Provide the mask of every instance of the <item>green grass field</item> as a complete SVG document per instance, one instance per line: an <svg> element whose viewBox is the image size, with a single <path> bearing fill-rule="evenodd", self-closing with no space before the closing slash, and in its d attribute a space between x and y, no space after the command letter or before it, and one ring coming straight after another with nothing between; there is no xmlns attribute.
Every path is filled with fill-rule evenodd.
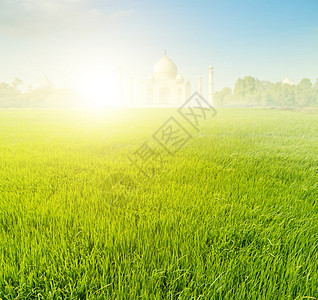
<svg viewBox="0 0 318 300"><path fill-rule="evenodd" d="M152 109L148 108L93 112L33 110L25 111L0 111L0 299L318 299L318 115L314 113L297 112L267 109L237 108L219 109L216 117L202 125L190 141L173 156L164 154L163 161L154 166L145 165L143 169L153 175L149 178L142 175L129 161L128 157L138 149L168 118L176 113L176 109Z"/></svg>

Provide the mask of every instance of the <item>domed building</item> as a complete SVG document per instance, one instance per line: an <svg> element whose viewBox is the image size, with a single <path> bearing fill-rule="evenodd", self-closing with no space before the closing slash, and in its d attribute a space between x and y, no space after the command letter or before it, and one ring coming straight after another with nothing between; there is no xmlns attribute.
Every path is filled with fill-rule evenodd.
<svg viewBox="0 0 318 300"><path fill-rule="evenodd" d="M181 74L178 74L178 70L176 64L167 56L165 51L165 55L154 65L153 73L148 76L146 80L142 82L141 94L142 98L142 104L149 105L177 105L181 104L190 96L191 92L191 86L190 81L186 82L185 81Z"/></svg>
<svg viewBox="0 0 318 300"><path fill-rule="evenodd" d="M297 84L291 80L291 79L287 77L284 79L285 80L281 82L284 84L293 85Z"/></svg>

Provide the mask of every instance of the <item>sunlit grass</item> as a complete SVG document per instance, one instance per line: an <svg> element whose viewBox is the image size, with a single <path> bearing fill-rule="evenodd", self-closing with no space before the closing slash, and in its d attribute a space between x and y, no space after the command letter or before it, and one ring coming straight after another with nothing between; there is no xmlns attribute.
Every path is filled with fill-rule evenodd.
<svg viewBox="0 0 318 300"><path fill-rule="evenodd" d="M301 299L305 297L318 297L318 216L318 120L317 115L296 112L254 109L222 109L211 122L204 124L199 132L174 156L165 156L163 165L158 166L151 179L140 176L137 169L130 165L128 157L161 126L166 119L175 113L175 109L131 109L94 112L56 111L0 111L0 298L7 299L93 299L97 298L114 299ZM127 179L112 187L116 175L125 174Z"/></svg>

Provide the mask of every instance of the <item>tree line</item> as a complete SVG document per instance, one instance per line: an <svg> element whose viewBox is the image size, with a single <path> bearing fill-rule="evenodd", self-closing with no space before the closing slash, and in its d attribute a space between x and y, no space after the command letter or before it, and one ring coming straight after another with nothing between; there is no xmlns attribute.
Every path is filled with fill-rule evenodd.
<svg viewBox="0 0 318 300"><path fill-rule="evenodd" d="M231 88L225 87L220 92L215 92L214 98L216 106L268 106L293 107L318 106L318 78L313 85L310 80L306 78L302 79L299 84L285 83L281 82L275 83L268 81L263 81L256 79L251 76L247 76L242 79L240 77L236 82L233 92Z"/></svg>
<svg viewBox="0 0 318 300"><path fill-rule="evenodd" d="M251 76L247 76L242 79L240 77L235 84L234 90L228 87L223 88L222 90L214 93L214 101L217 106L268 106L293 107L318 106L318 78L313 85L310 80L306 78L302 79L299 84L283 83L284 82L273 83L269 81L263 81L256 79ZM30 87L27 91L23 92L20 89L23 83L21 79L15 78L11 84L0 82L0 108L6 108L59 107L69 107L80 106L83 99L81 95L70 89L65 88L61 89L56 89L50 84L33 88Z"/></svg>
<svg viewBox="0 0 318 300"><path fill-rule="evenodd" d="M54 88L53 85L48 84L34 88L30 87L27 91L23 92L20 89L23 84L22 80L16 77L11 84L0 82L0 108L38 108L71 107L78 106L81 100L81 96L73 90L68 88L58 89Z"/></svg>

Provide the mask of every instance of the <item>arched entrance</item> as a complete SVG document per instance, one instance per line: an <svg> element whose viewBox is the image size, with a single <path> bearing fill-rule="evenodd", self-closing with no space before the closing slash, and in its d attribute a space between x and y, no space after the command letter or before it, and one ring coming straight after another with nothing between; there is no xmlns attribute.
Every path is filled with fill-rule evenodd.
<svg viewBox="0 0 318 300"><path fill-rule="evenodd" d="M159 94L159 103L162 104L169 104L170 100L170 89L166 87L162 88L161 87Z"/></svg>

